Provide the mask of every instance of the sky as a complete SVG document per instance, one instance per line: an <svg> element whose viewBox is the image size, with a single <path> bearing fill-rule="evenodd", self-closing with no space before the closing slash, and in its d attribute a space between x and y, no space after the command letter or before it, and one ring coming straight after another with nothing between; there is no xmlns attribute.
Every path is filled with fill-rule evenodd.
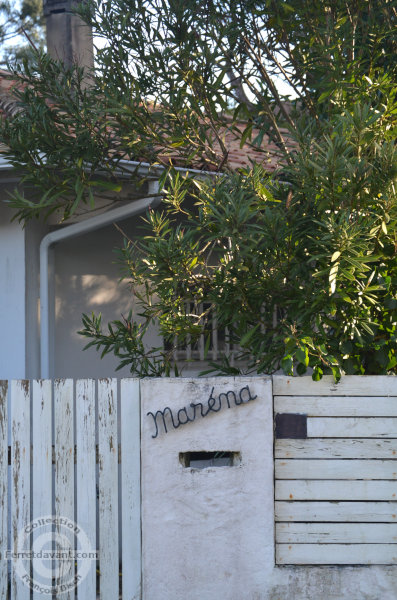
<svg viewBox="0 0 397 600"><path fill-rule="evenodd" d="M281 79L275 79L274 83L275 83L279 93L282 95L290 95L293 99L296 95L290 87L284 80L280 78ZM25 43L25 37L21 35L15 35L13 36L9 36L3 45L4 49L17 45ZM94 45L99 47L103 46L105 42L103 38L99 38L94 36ZM20 6L20 0L10 0L14 7ZM3 60L0 51L0 66L6 66ZM0 27L5 21L4 16L0 16Z"/></svg>

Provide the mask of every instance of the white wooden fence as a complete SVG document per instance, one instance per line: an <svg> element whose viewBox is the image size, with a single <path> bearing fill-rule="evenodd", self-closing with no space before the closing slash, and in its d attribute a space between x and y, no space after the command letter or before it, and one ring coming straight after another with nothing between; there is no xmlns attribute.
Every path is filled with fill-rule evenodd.
<svg viewBox="0 0 397 600"><path fill-rule="evenodd" d="M140 387L146 391L154 385L151 381L105 379L100 381L86 380L24 381L0 382L0 490L2 501L0 516L0 600L37 600L52 596L43 588L45 579L58 600L141 600L141 458ZM360 565L397 565L397 377L346 377L336 386L330 378L315 383L309 378L275 377L265 385L273 386L274 410L276 425L274 518L276 525L276 562L272 576L277 581L277 565ZM182 450L202 450L206 445L210 425L216 427L222 416L231 450L241 452L233 419L244 412L227 408L220 413L212 406L213 415L188 422L182 417L182 428L172 427L154 440L151 431L145 456L154 449L162 456L170 444L170 470L160 474L153 484L166 491L172 484L173 468L178 479L184 471L178 458L180 431L185 431L188 441L193 433L197 444ZM189 384L180 379L171 386L156 382L156 401L162 409L174 398L177 407L190 405L192 389L199 399L207 398L210 390L219 381L201 379ZM44 561L36 549L56 550L59 544L77 551L93 550L88 558L76 553L62 561ZM242 462L236 471L228 470L230 493L234 498L233 485L239 490L237 475L247 467L243 451ZM267 403L261 398L251 405L259 412L272 404L270 386ZM166 520L186 503L179 495L170 514L163 515ZM245 384L232 378L219 388L224 390ZM14 560L15 555L29 550L35 552L29 559ZM270 461L270 481L273 456L258 456L258 470L263 461ZM156 544L163 545L162 528L156 530ZM146 507L143 513L146 519L153 519L153 513ZM78 585L71 585L71 575L78 579ZM249 462L256 488L255 470ZM143 600L159 600L150 594ZM145 470L146 487L151 477ZM142 423L147 425L148 417L145 412ZM270 547L275 540L263 539ZM172 597L173 589L164 598Z"/></svg>
<svg viewBox="0 0 397 600"><path fill-rule="evenodd" d="M293 439L293 432L275 441L275 478L276 554L278 564L397 564L397 377L344 377L337 386L327 377L321 382L313 382L308 378L274 377L273 382L274 406L275 414L300 415L306 419L306 437L300 433Z"/></svg>
<svg viewBox="0 0 397 600"><path fill-rule="evenodd" d="M47 574L47 584L53 589L57 600L96 600L97 594L104 600L134 600L140 598L141 565L140 530L140 442L139 381L133 380L93 380L24 381L0 382L0 478L2 505L0 524L0 599L29 600L32 594L33 600L50 596L40 577L43 573L43 559L38 555L21 571L24 562L4 559L8 550L15 552L38 549L38 544L50 538L48 549L54 549L55 543L69 539L70 547L76 551L89 548L99 553L98 560L89 559L75 554L63 563L56 573ZM69 523L77 523L78 531L68 531ZM78 577L79 585L70 585L71 575ZM128 566L119 577L122 562ZM31 576L30 587L26 583Z"/></svg>

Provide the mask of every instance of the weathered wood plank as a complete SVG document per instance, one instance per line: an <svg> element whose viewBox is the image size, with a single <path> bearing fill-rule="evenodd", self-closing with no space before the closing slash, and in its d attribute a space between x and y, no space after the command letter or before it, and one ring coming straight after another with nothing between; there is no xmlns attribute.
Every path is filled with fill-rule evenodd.
<svg viewBox="0 0 397 600"><path fill-rule="evenodd" d="M374 543L376 544L397 543L397 523L291 523L276 523L276 542L281 543L304 543L319 544L348 543L355 544Z"/></svg>
<svg viewBox="0 0 397 600"><path fill-rule="evenodd" d="M92 550L96 550L96 515L97 511L96 486L96 454L95 431L95 380L77 380L76 385L76 477L77 499L77 523L87 536L89 545ZM78 600L96 600L96 562L92 561L89 565L79 560L76 572L84 572L84 578L76 589ZM78 549L84 550L81 545L82 539L77 537ZM85 574L87 568L89 573Z"/></svg>
<svg viewBox="0 0 397 600"><path fill-rule="evenodd" d="M284 440L275 440L275 458L311 458L316 459L321 458L382 459L397 459L397 439L350 439L330 438L328 439Z"/></svg>
<svg viewBox="0 0 397 600"><path fill-rule="evenodd" d="M8 528L7 524L8 508L8 412L8 381L0 381L0 496L2 500L1 504L0 519L0 551L1 557L4 557L8 546ZM0 598L7 598L8 573L8 563L3 558L0 562Z"/></svg>
<svg viewBox="0 0 397 600"><path fill-rule="evenodd" d="M55 381L54 386L55 467L55 514L58 520L56 527L56 534L63 542L62 551L68 551L65 545L74 550L74 533L63 524L61 520L66 519L70 522L74 522L74 442L73 419L74 412L73 397L73 380L69 379ZM60 561L57 566L56 581L58 586L66 585L73 578L74 568L74 559ZM67 590L56 595L57 600L72 600L75 591Z"/></svg>
<svg viewBox="0 0 397 600"><path fill-rule="evenodd" d="M99 543L100 565L100 600L119 600L119 583L118 522L118 454L117 431L117 379L103 379L98 381L98 450L99 472Z"/></svg>
<svg viewBox="0 0 397 600"><path fill-rule="evenodd" d="M30 390L29 381L11 381L11 440L12 444L11 457L11 547L14 553L29 550L28 540L21 533L30 521ZM11 562L11 598L18 600L30 600L30 589L22 580L16 569L16 561ZM30 570L28 561L24 561L28 574Z"/></svg>
<svg viewBox="0 0 397 600"><path fill-rule="evenodd" d="M32 416L32 432L33 436L32 443L33 460L32 489L32 520L52 516L52 398L52 384L50 380L33 381ZM42 559L34 558L32 562L33 570L33 579L38 583L43 583L47 588L51 588L52 584L51 576L44 580L39 572L42 564ZM52 525L47 525L33 531L33 544L38 543L38 538L44 534L51 535ZM42 600L43 594L38 590L33 589L33 600Z"/></svg>
<svg viewBox="0 0 397 600"><path fill-rule="evenodd" d="M121 383L121 400L120 404L121 416L121 429L120 433L121 453L121 481L122 513L121 517L122 529L122 562L123 566L122 587L122 600L139 600L141 596L141 552L140 475L140 403L139 380L135 379L123 379Z"/></svg>
<svg viewBox="0 0 397 600"><path fill-rule="evenodd" d="M315 500L376 501L392 501L397 500L397 484L393 481L356 481L314 480L278 480L275 484L275 496L276 500L285 500L292 499L317 501Z"/></svg>
<svg viewBox="0 0 397 600"><path fill-rule="evenodd" d="M373 480L392 480L397 479L397 460L339 460L335 459L327 460L323 460L297 459L291 460L275 459L275 475L276 479L315 479L358 480L362 479Z"/></svg>
<svg viewBox="0 0 397 600"><path fill-rule="evenodd" d="M347 416L390 417L397 416L397 396L391 397L362 397L358 396L354 397L310 396L275 396L274 401L274 413L299 413L314 417L323 416Z"/></svg>
<svg viewBox="0 0 397 600"><path fill-rule="evenodd" d="M372 418L364 417L342 417L338 418L328 417L312 417L307 419L307 437L320 437L365 438L397 438L397 418L388 417L384 418L376 417Z"/></svg>
<svg viewBox="0 0 397 600"><path fill-rule="evenodd" d="M397 564L397 544L328 544L276 544L276 564L293 564L310 565L333 564L344 565L363 564L367 565L388 564Z"/></svg>
<svg viewBox="0 0 397 600"><path fill-rule="evenodd" d="M280 375L273 375L273 391L274 395L306 396L310 395L317 396L327 395L338 396L397 396L397 378L393 376L343 376L337 385L332 376L326 376L320 381L314 382L310 376L296 377L291 377Z"/></svg>
<svg viewBox="0 0 397 600"><path fill-rule="evenodd" d="M302 502L294 501L296 502L275 501L275 517L276 521L284 521L317 522L321 521L338 522L386 522L397 523L397 502L391 502Z"/></svg>

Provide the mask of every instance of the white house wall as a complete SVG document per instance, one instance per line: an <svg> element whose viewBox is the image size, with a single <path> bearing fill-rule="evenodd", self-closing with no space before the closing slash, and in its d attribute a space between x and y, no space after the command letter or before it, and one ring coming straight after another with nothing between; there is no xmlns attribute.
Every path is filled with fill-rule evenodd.
<svg viewBox="0 0 397 600"><path fill-rule="evenodd" d="M48 233L49 229L48 224L35 220L29 222L25 229L25 256L26 300L26 358L25 377L31 379L40 377L40 317L39 313L40 291L39 251L41 239Z"/></svg>
<svg viewBox="0 0 397 600"><path fill-rule="evenodd" d="M131 307L131 295L127 284L119 282L120 276L119 269L115 262L114 247L123 245L123 238L113 225L55 245L50 251L49 267L54 275L55 284L50 291L50 329L51 377L96 377L126 376L130 374L128 368L116 373L117 360L111 355L101 360L99 354L93 349L84 352L83 348L87 341L76 333L82 328L82 314L94 312L103 314L103 322L120 318L121 314L127 315ZM3 201L14 188L15 183L0 183L0 379L40 378L39 250L41 239L50 231L50 226L34 219L24 228L17 222L11 222L13 212ZM130 237L134 239L142 234L140 216L120 223ZM155 334L148 340L148 344L156 344L160 341Z"/></svg>
<svg viewBox="0 0 397 600"><path fill-rule="evenodd" d="M122 314L126 316L132 307L129 285L125 282L119 283L120 273L113 248L123 246L123 236L113 225L55 245L54 250L55 294L55 333L53 333L55 344L53 370L53 377L90 377L129 376L128 367L116 373L117 360L111 354L100 361L100 355L93 349L82 351L88 341L76 332L82 328L82 313L102 313L104 326L109 320L119 319ZM119 223L130 237L135 240L138 235L142 235L141 220L137 218ZM154 335L150 343L157 344L159 340Z"/></svg>
<svg viewBox="0 0 397 600"><path fill-rule="evenodd" d="M10 223L13 213L7 206L1 203L0 208L0 379L25 378L25 357L26 353L25 338L25 296L26 290L25 267L25 232L17 222ZM2 190L6 191L4 186Z"/></svg>

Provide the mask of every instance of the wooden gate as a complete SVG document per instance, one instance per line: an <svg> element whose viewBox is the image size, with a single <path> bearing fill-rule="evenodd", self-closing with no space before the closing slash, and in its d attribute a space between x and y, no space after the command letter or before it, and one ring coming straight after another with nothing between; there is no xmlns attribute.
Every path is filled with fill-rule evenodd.
<svg viewBox="0 0 397 600"><path fill-rule="evenodd" d="M3 505L0 514L0 599L13 600L36 600L51 596L51 589L58 600L95 600L97 596L104 600L138 600L141 596L140 471L140 436L139 381L132 379L121 380L107 379L96 381L88 380L24 381L0 382L0 491ZM53 554L66 544L68 554ZM57 559L45 563L44 556ZM129 567L123 571L123 563Z"/></svg>

